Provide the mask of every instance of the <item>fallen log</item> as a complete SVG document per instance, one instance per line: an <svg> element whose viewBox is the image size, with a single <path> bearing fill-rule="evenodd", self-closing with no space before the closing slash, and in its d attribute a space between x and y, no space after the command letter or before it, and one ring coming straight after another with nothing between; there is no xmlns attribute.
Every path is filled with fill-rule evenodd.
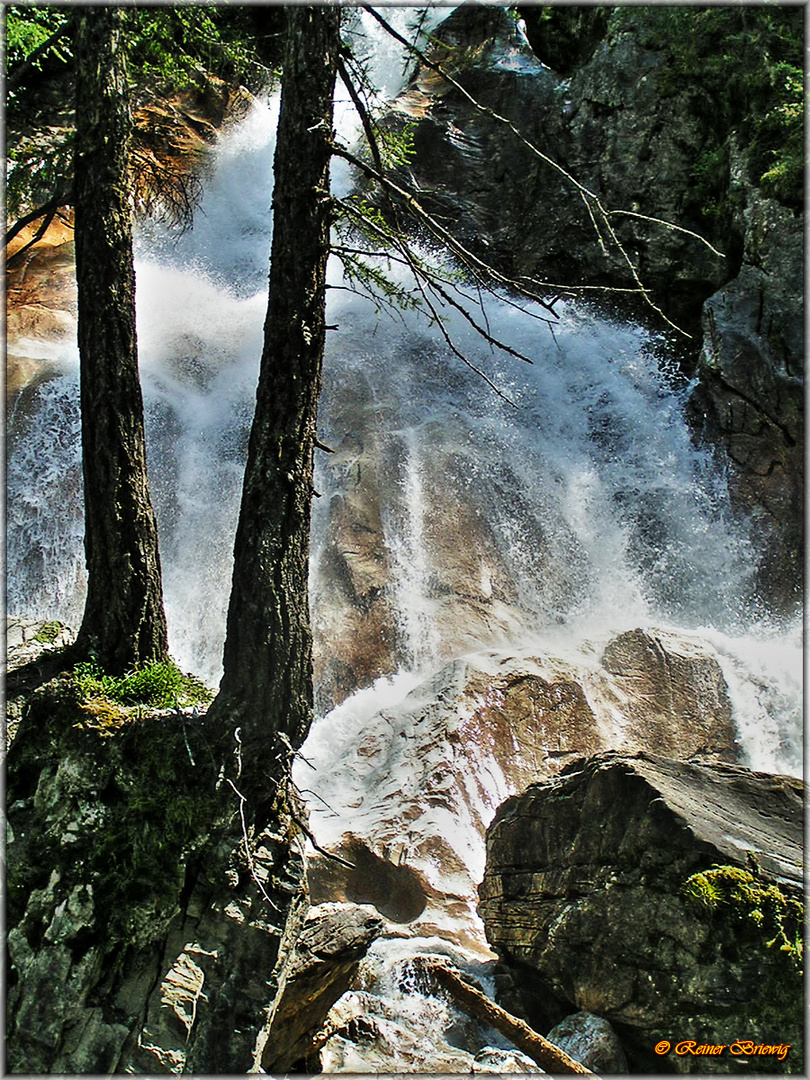
<svg viewBox="0 0 810 1080"><path fill-rule="evenodd" d="M554 1074L565 1074L596 1075L524 1023L494 1003L470 981L461 977L449 964L432 958L418 958L415 966L439 984L465 1012L476 1019L484 1022L504 1035L519 1049L530 1057L546 1072Z"/></svg>

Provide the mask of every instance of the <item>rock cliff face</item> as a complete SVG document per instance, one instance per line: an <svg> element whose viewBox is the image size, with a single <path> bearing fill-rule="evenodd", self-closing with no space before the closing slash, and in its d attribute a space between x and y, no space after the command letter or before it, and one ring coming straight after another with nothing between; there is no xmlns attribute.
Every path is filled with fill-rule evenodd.
<svg viewBox="0 0 810 1080"><path fill-rule="evenodd" d="M800 568L803 543L803 427L804 341L802 313L804 298L803 252L804 220L772 199L766 199L746 181L738 161L738 186L745 196L743 262L737 277L707 300L703 309L703 345L698 364L699 380L690 403L706 434L722 442L736 468L733 474L734 495L740 509L764 508L770 527L770 556L762 561L761 580L764 593L789 610L802 601Z"/></svg>
<svg viewBox="0 0 810 1080"><path fill-rule="evenodd" d="M487 868L480 890L480 906L490 941L502 957L519 970L521 983L570 1011L578 1007L608 1019L619 1032L632 1067L643 1072L728 1070L730 1059L659 1053L653 1049L661 1040L731 1045L738 1039L761 1045L790 1044L790 1063L770 1053L766 1069L778 1071L802 1061L801 978L785 951L765 946L770 937L741 902L725 914L692 903L683 890L686 879L717 864L737 866L749 881L776 884L784 902L802 897L802 783L796 780L751 772L738 766L686 763L642 753L632 756L608 753L575 762L555 778L532 786L500 807L487 836ZM740 1053L732 1063L758 1071L757 1051L748 1061Z"/></svg>
<svg viewBox="0 0 810 1080"><path fill-rule="evenodd" d="M294 941L306 908L300 843L290 812L280 805L273 824L253 839L247 860L235 802L217 787L216 742L203 719L185 714L116 713L99 704L82 709L71 695L67 678L58 678L30 696L8 757L7 929L9 954L6 1047L9 1071L27 1073L189 1072L206 1073L248 1071L277 984L274 972L284 934Z"/></svg>
<svg viewBox="0 0 810 1080"><path fill-rule="evenodd" d="M638 27L611 30L615 23L602 18L601 35L565 78L547 65L552 57L535 53L515 22L503 10L461 8L441 24L435 37L442 43L429 56L445 65L463 87L481 103L483 111L425 66L393 106L392 124L416 123L411 180L421 199L456 223L467 241L514 274L533 274L542 280L632 287L635 283L624 258L610 242L600 243L577 185L520 141L492 112L514 124L525 137L599 199L607 210L635 211L695 229L692 168L711 138L707 121L698 114L687 86L680 93L664 92L662 79L667 67L667 53L640 45ZM697 331L701 302L733 274L733 266L691 237L618 215L610 221L637 265L639 276L673 318Z"/></svg>

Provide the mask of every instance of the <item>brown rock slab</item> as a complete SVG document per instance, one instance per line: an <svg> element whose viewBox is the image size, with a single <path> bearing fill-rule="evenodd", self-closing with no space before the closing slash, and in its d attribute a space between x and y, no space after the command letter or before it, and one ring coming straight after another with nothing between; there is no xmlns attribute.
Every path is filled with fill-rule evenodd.
<svg viewBox="0 0 810 1080"><path fill-rule="evenodd" d="M261 1067L265 1072L276 1073L295 1069L306 1060L312 1049L314 1037L332 1007L349 987L363 957L383 928L383 921L372 908L348 904L326 904L312 908L290 956L286 959L279 982L280 990L259 1043Z"/></svg>

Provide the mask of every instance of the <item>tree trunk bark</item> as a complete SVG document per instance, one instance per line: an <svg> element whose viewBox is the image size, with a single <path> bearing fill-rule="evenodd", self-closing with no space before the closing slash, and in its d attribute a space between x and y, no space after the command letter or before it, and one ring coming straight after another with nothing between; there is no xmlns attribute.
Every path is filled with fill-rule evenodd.
<svg viewBox="0 0 810 1080"><path fill-rule="evenodd" d="M287 35L275 163L274 214L269 300L258 389L235 544L235 559L220 691L209 714L220 721L225 738L231 740L240 757L231 774L248 801L245 808L253 820L263 819L277 782L286 771L289 747L299 747L306 735L312 718L312 650L308 603L308 570L314 443L325 334L325 279L330 223L329 171L333 93L340 40L338 7L288 7Z"/></svg>
<svg viewBox="0 0 810 1080"><path fill-rule="evenodd" d="M139 382L135 320L135 283L132 247L132 209L126 180L131 123L121 32L124 15L122 9L101 7L77 9L75 47L76 81L75 230L81 384L82 441L85 506L85 548L88 577L86 605L77 643L79 653L94 652L105 671L120 673L141 661L166 659L168 649L156 524L147 483L142 396Z"/></svg>

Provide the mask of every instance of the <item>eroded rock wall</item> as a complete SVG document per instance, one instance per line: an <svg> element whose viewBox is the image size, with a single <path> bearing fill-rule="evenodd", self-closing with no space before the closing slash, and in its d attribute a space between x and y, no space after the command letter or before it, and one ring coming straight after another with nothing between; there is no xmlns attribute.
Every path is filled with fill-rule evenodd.
<svg viewBox="0 0 810 1080"><path fill-rule="evenodd" d="M246 1072L253 1064L256 1040L277 987L276 961L291 948L307 908L299 830L282 799L270 824L245 843L236 795L218 786L219 742L202 717L187 713L118 712L99 702L81 708L71 693L69 678L58 678L31 695L8 755L7 927L9 952L6 1045L8 1071L28 1073L190 1072L200 1074Z"/></svg>

